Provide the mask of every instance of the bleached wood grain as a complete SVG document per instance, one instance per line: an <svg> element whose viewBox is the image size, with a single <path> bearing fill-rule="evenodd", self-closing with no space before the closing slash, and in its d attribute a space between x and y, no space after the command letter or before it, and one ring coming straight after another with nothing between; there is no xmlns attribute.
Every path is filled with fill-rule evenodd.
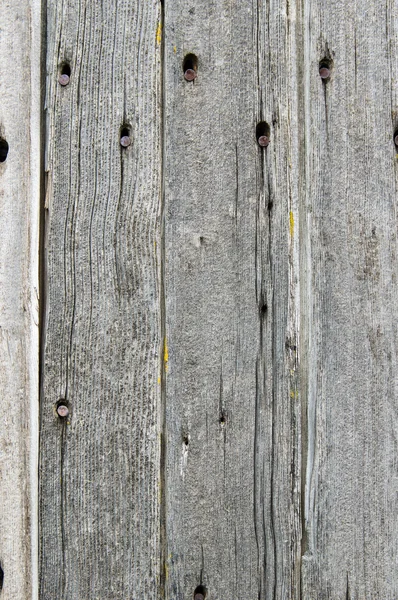
<svg viewBox="0 0 398 600"><path fill-rule="evenodd" d="M39 256L38 239L40 204L40 173L41 151L40 135L41 79L40 60L41 38L41 5L35 0L22 0L16 4L0 0L0 138L7 141L9 148L7 157L0 165L0 447L0 564L3 577L3 589L0 593L2 600L35 600L37 596L37 474L38 449L38 387L39 357L38 264Z"/></svg>
<svg viewBox="0 0 398 600"><path fill-rule="evenodd" d="M47 18L47 91L46 104L48 140L46 211L46 310L41 417L41 502L40 599L159 598L160 568L160 474L161 364L162 354L160 261L161 168L160 119L161 48L159 31L160 3L122 0L116 3L49 0ZM65 62L70 66L70 84L63 87L57 82ZM70 415L62 422L55 411L60 399L68 404ZM119 144L123 126L130 130L131 146L124 148Z"/></svg>

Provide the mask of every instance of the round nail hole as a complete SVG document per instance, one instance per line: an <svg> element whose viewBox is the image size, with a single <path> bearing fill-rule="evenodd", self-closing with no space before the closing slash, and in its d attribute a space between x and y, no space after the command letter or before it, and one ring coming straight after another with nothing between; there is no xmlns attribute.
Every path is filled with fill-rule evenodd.
<svg viewBox="0 0 398 600"><path fill-rule="evenodd" d="M61 67L59 78L59 81L60 85L64 86L68 85L70 80L71 70L70 65L66 63L64 63Z"/></svg>
<svg viewBox="0 0 398 600"><path fill-rule="evenodd" d="M68 417L70 412L68 406L67 402L63 399L61 399L57 404L56 411L58 415L61 419L64 419Z"/></svg>
<svg viewBox="0 0 398 600"><path fill-rule="evenodd" d="M0 162L5 162L6 159L8 154L9 146L6 140L1 138L0 139Z"/></svg>
<svg viewBox="0 0 398 600"><path fill-rule="evenodd" d="M225 425L226 421L226 414L224 413L222 413L220 417L219 421L221 425Z"/></svg>
<svg viewBox="0 0 398 600"><path fill-rule="evenodd" d="M183 62L183 66L184 78L188 81L192 81L197 78L198 61L197 56L191 53L186 55Z"/></svg>
<svg viewBox="0 0 398 600"><path fill-rule="evenodd" d="M329 79L331 75L331 70L332 66L331 65L331 61L326 58L319 62L319 74L322 80L325 81Z"/></svg>
<svg viewBox="0 0 398 600"><path fill-rule="evenodd" d="M120 135L120 145L124 148L126 148L131 145L131 138L130 131L129 127L125 126L121 128Z"/></svg>
<svg viewBox="0 0 398 600"><path fill-rule="evenodd" d="M194 600L205 600L206 596L206 589L204 588L205 587L201 585L197 587L194 592Z"/></svg>
<svg viewBox="0 0 398 600"><path fill-rule="evenodd" d="M260 146L261 147L265 148L269 145L270 141L270 128L267 122L263 121L257 124L256 129L256 137L257 141Z"/></svg>

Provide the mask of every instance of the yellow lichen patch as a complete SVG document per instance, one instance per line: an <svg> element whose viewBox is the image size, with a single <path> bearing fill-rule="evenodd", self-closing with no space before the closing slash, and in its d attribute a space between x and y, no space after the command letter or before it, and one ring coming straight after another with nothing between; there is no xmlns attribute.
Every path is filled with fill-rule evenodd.
<svg viewBox="0 0 398 600"><path fill-rule="evenodd" d="M178 52L177 51L177 47L175 45L173 48L174 53Z"/></svg>
<svg viewBox="0 0 398 600"><path fill-rule="evenodd" d="M156 33L156 40L159 45L160 45L162 36L162 24L159 22Z"/></svg>
<svg viewBox="0 0 398 600"><path fill-rule="evenodd" d="M161 377L159 376L157 381L160 386L161 383Z"/></svg>
<svg viewBox="0 0 398 600"><path fill-rule="evenodd" d="M168 365L168 358L169 358L167 342L166 338L165 337L164 344L164 366L166 371L167 371Z"/></svg>
<svg viewBox="0 0 398 600"><path fill-rule="evenodd" d="M293 238L294 234L294 216L292 211L290 211L289 216L290 235L291 238Z"/></svg>

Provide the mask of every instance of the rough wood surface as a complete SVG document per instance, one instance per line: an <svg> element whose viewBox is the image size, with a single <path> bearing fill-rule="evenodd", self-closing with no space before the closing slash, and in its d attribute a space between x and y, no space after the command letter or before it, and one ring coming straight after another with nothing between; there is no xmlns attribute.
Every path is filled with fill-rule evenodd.
<svg viewBox="0 0 398 600"><path fill-rule="evenodd" d="M302 121L305 143L306 194L301 203L302 291L302 325L301 332L302 394L308 399L307 448L305 491L305 525L303 547L303 597L320 599L397 599L398 582L396 566L398 556L397 435L398 334L397 325L397 160L393 137L397 125L398 37L398 6L396 2L328 2L317 0L304 4L304 108ZM333 60L331 80L325 84L317 77L317 64L325 55Z"/></svg>
<svg viewBox="0 0 398 600"><path fill-rule="evenodd" d="M38 303L38 236L40 192L40 6L36 1L22 0L16 4L1 0L0 5L0 138L9 144L7 157L0 151L0 181L0 470L0 590L2 600L32 600L37 598L37 527L38 357L39 324Z"/></svg>
<svg viewBox="0 0 398 600"><path fill-rule="evenodd" d="M160 133L161 80L160 3L122 0L114 3L48 1L47 86L48 145L46 211L46 335L43 367L44 379L41 408L41 499L40 596L42 600L155 598L159 597L160 549L160 383L162 354L160 264L161 158ZM57 82L66 62L70 69L70 85L62 86ZM123 127L129 128L132 144L124 149L119 143ZM62 420L56 414L58 401L68 404L69 417Z"/></svg>
<svg viewBox="0 0 398 600"><path fill-rule="evenodd" d="M298 137L297 90L290 83L296 78L294 16L288 14L289 4L282 1L274 5L201 0L165 3L165 262L166 331L169 355L166 382L167 475L166 484L167 530L167 598L189 600L198 586L204 586L209 598L286 599L300 597L300 406L296 388L296 315L294 223L298 191L297 141ZM183 79L183 58L191 53L198 57L197 78L191 83ZM256 139L256 125L265 120L270 126L271 144L261 150Z"/></svg>
<svg viewBox="0 0 398 600"><path fill-rule="evenodd" d="M47 58L47 146L45 336L41 414L41 588L41 599L144 599L191 600L198 585L207 599L286 600L394 600L397 596L398 527L396 462L397 332L397 158L392 136L398 127L397 3L260 0L254 3L217 0L88 2L49 0ZM189 53L197 57L195 81L184 80L183 63ZM269 127L270 145L260 149L255 136L260 121ZM126 150L119 146L122 127L130 127L132 143ZM65 62L71 69L69 86L61 87L57 81ZM68 404L70 416L62 421L55 412L58 401ZM332 71L329 81L320 79L319 64L325 60Z"/></svg>

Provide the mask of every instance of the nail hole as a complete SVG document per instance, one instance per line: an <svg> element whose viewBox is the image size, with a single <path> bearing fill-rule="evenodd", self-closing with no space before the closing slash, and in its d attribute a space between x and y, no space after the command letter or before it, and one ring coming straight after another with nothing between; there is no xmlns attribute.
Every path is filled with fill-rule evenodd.
<svg viewBox="0 0 398 600"><path fill-rule="evenodd" d="M122 147L126 148L131 145L131 140L130 129L128 126L124 125L121 129L120 134L120 143Z"/></svg>
<svg viewBox="0 0 398 600"><path fill-rule="evenodd" d="M69 409L67 401L64 399L62 399L57 402L56 409L56 411L60 419L64 419L68 417L70 412Z"/></svg>
<svg viewBox="0 0 398 600"><path fill-rule="evenodd" d="M263 121L257 124L256 129L256 137L258 144L262 147L266 147L269 145L270 141L270 128L267 122Z"/></svg>
<svg viewBox="0 0 398 600"><path fill-rule="evenodd" d="M61 67L61 74L63 75L67 75L69 78L71 74L71 69L69 64L67 63L63 63L63 64Z"/></svg>
<svg viewBox="0 0 398 600"><path fill-rule="evenodd" d="M226 419L226 414L223 412L220 417L219 421L221 425L225 425L227 418Z"/></svg>
<svg viewBox="0 0 398 600"><path fill-rule="evenodd" d="M198 61L197 56L191 53L186 55L183 61L183 66L184 78L188 81L193 81L197 77Z"/></svg>
<svg viewBox="0 0 398 600"><path fill-rule="evenodd" d="M206 592L207 594L205 587L201 585L200 585L195 589L194 594L194 600L204 600L206 596Z"/></svg>
<svg viewBox="0 0 398 600"><path fill-rule="evenodd" d="M267 303L263 301L260 305L259 308L260 315L263 317L265 317L268 311L268 308Z"/></svg>
<svg viewBox="0 0 398 600"><path fill-rule="evenodd" d="M59 78L59 81L60 85L64 86L68 85L70 80L71 70L70 65L67 63L63 63L61 67Z"/></svg>
<svg viewBox="0 0 398 600"><path fill-rule="evenodd" d="M268 211L271 211L273 207L273 202L271 201L269 201L268 206Z"/></svg>
<svg viewBox="0 0 398 600"><path fill-rule="evenodd" d="M183 438L183 442L186 447L189 445L189 438L186 434Z"/></svg>
<svg viewBox="0 0 398 600"><path fill-rule="evenodd" d="M327 58L325 58L320 61L319 66L319 74L322 80L326 82L330 78L331 74L332 66L331 60Z"/></svg>
<svg viewBox="0 0 398 600"><path fill-rule="evenodd" d="M1 592L3 588L4 578L4 572L0 564L0 592Z"/></svg>
<svg viewBox="0 0 398 600"><path fill-rule="evenodd" d="M396 130L394 134L394 143L397 149L398 147L398 130Z"/></svg>
<svg viewBox="0 0 398 600"><path fill-rule="evenodd" d="M5 162L6 159L8 154L9 146L6 140L0 138L0 162Z"/></svg>

